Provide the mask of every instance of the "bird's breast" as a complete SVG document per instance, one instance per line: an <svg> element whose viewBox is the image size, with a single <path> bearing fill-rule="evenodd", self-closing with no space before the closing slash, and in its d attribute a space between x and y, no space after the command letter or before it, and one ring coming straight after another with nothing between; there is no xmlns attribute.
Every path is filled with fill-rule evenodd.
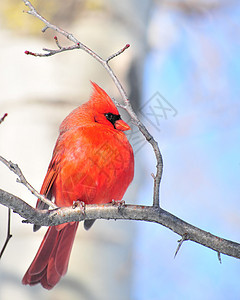
<svg viewBox="0 0 240 300"><path fill-rule="evenodd" d="M98 126L91 126L90 128L86 127L68 133L65 137L64 154L61 163L59 173L56 179L54 191L56 203L61 206L68 206L77 200L83 201L87 204L94 203L107 203L113 200L121 200L128 186L132 180L134 171L134 161L132 148L127 139L124 133L116 130L107 130Z"/></svg>

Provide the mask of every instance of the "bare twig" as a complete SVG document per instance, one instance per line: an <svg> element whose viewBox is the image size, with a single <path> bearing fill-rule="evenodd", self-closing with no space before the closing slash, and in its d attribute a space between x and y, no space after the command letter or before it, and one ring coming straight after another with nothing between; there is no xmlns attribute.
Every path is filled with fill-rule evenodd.
<svg viewBox="0 0 240 300"><path fill-rule="evenodd" d="M113 219L138 220L158 223L168 228L177 234L181 236L187 235L187 239L200 244L220 253L228 255L236 258L240 258L240 244L224 239L218 237L200 229L180 219L166 211L160 208L156 208L151 206L124 205L119 212L118 205L107 204L95 205L86 205L84 209L84 215L81 207L66 207L53 210L40 210L32 207L19 198L0 189L0 203L12 209L29 222L35 224L43 226L52 226L67 222L80 221L92 219Z"/></svg>
<svg viewBox="0 0 240 300"><path fill-rule="evenodd" d="M59 53L66 51L68 51L78 49L80 48L79 45L74 45L72 46L66 47L62 47L58 49L54 50L45 48L43 48L43 51L45 51L48 53L36 53L29 51L26 50L24 53L28 55L31 55L37 57L48 57L56 54Z"/></svg>
<svg viewBox="0 0 240 300"><path fill-rule="evenodd" d="M9 114L5 113L3 116L3 117L0 118L0 125L2 123L7 116Z"/></svg>
<svg viewBox="0 0 240 300"><path fill-rule="evenodd" d="M28 6L30 10L27 13L31 14L39 19L46 25L42 31L45 32L48 28L54 30L60 34L64 36L69 40L75 44L69 47L57 47L60 48L56 50L44 49L49 52L45 54L39 54L28 51L24 53L42 57L49 56L68 50L79 49L83 50L99 62L106 70L112 79L114 83L118 89L121 96L125 104L124 109L127 111L131 118L133 123L137 126L146 139L151 145L153 148L157 162L156 168L157 168L156 174L154 177L153 205L155 207L159 207L159 200L160 184L162 176L163 168L163 161L161 153L157 143L153 137L149 132L146 127L142 124L133 110L126 93L124 89L119 80L109 65L109 61L124 52L129 46L128 44L117 52L106 59L104 59L92 50L82 43L76 39L73 35L62 29L52 24L39 14L30 2L31 1L23 0L26 6Z"/></svg>
<svg viewBox="0 0 240 300"><path fill-rule="evenodd" d="M124 52L124 51L130 47L130 44L126 44L126 46L121 49L117 52L110 56L106 59L106 62L108 62L112 59Z"/></svg>
<svg viewBox="0 0 240 300"><path fill-rule="evenodd" d="M12 209L8 208L8 221L7 236L5 242L0 253L0 259L1 259L4 252L10 239L11 239L12 235L10 231L12 230L10 230L11 224L11 210Z"/></svg>
<svg viewBox="0 0 240 300"><path fill-rule="evenodd" d="M60 50L62 48L59 43L57 36L54 36L54 41L55 39L56 44Z"/></svg>
<svg viewBox="0 0 240 300"><path fill-rule="evenodd" d="M39 193L29 184L18 165L6 160L6 159L1 156L0 157L0 161L5 164L8 168L18 176L17 181L17 182L21 183L27 187L31 192L33 194L39 199L43 202L45 203L49 206L53 208L57 208L57 206L52 202L48 199Z"/></svg>

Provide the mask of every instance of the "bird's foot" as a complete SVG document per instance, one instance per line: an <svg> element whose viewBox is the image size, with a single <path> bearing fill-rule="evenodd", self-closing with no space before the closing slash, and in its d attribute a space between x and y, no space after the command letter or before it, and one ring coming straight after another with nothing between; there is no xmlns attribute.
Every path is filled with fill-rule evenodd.
<svg viewBox="0 0 240 300"><path fill-rule="evenodd" d="M119 211L125 207L125 201L123 200L114 200L113 198L112 203L112 205L115 206L117 206Z"/></svg>
<svg viewBox="0 0 240 300"><path fill-rule="evenodd" d="M74 200L72 207L73 209L78 208L79 208L82 213L85 214L85 203L84 202L80 200L76 200L75 202Z"/></svg>

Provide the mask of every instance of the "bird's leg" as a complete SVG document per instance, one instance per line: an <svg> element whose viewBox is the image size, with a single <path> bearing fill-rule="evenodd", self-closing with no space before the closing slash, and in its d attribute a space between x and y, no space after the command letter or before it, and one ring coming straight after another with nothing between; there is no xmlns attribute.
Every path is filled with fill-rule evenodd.
<svg viewBox="0 0 240 300"><path fill-rule="evenodd" d="M80 200L75 200L77 201L73 201L72 209L73 207L73 209L78 208L79 208L82 213L85 214L85 203L84 202Z"/></svg>
<svg viewBox="0 0 240 300"><path fill-rule="evenodd" d="M119 211L124 208L126 203L125 202L124 200L114 200L113 198L112 203L112 205L115 206L117 206Z"/></svg>

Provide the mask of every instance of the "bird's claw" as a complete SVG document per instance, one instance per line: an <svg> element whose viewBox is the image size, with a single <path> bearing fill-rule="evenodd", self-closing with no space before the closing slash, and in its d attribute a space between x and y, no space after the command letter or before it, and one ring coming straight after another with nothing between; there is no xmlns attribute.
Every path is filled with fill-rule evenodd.
<svg viewBox="0 0 240 300"><path fill-rule="evenodd" d="M76 200L75 202L74 200L72 207L73 209L77 208L81 209L80 210L84 215L85 211L85 203L84 202L80 200Z"/></svg>
<svg viewBox="0 0 240 300"><path fill-rule="evenodd" d="M119 211L125 207L125 201L123 200L114 200L113 198L112 203L112 205L115 206L117 206Z"/></svg>

